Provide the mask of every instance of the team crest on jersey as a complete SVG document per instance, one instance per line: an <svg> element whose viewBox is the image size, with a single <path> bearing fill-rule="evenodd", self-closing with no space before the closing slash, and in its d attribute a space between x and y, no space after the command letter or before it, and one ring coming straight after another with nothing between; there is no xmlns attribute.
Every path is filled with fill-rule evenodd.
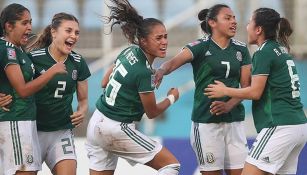
<svg viewBox="0 0 307 175"><path fill-rule="evenodd" d="M16 60L16 52L14 48L7 48L7 53L8 59L12 60Z"/></svg>
<svg viewBox="0 0 307 175"><path fill-rule="evenodd" d="M72 73L72 78L73 80L77 80L77 70L73 70Z"/></svg>
<svg viewBox="0 0 307 175"><path fill-rule="evenodd" d="M207 163L212 164L215 162L215 157L213 153L209 152L207 152L206 155L206 159Z"/></svg>
<svg viewBox="0 0 307 175"><path fill-rule="evenodd" d="M242 53L239 51L237 51L236 56L237 60L241 62L242 60Z"/></svg>

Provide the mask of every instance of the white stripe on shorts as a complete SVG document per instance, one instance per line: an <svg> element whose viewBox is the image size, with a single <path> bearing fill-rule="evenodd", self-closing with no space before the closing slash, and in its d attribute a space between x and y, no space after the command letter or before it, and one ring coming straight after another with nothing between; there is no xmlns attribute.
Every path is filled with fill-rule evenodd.
<svg viewBox="0 0 307 175"><path fill-rule="evenodd" d="M264 135L259 142L256 147L252 149L250 153L251 157L252 157L257 160L258 160L258 159L264 148L273 134L276 129L276 127L271 127L273 128L270 128L266 131Z"/></svg>
<svg viewBox="0 0 307 175"><path fill-rule="evenodd" d="M141 137L142 136L137 135L132 129L127 126L127 123L121 123L121 130L125 132L128 137L129 137L141 146L147 150L150 151L154 150L155 146Z"/></svg>
<svg viewBox="0 0 307 175"><path fill-rule="evenodd" d="M197 152L198 157L200 165L204 165L205 163L203 156L203 154L202 150L200 137L199 132L199 125L198 123L194 123L194 136Z"/></svg>
<svg viewBox="0 0 307 175"><path fill-rule="evenodd" d="M12 140L13 144L14 156L15 165L19 165L23 164L23 159L21 146L19 133L18 122L19 121L10 121L10 125Z"/></svg>

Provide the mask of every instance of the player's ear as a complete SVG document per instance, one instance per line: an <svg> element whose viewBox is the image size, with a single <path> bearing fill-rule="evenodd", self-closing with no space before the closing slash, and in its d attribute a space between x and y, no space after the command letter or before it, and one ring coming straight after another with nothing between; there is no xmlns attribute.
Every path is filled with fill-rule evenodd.
<svg viewBox="0 0 307 175"><path fill-rule="evenodd" d="M145 38L141 38L140 40L140 44L144 46L145 44L145 47L147 43L146 42Z"/></svg>
<svg viewBox="0 0 307 175"><path fill-rule="evenodd" d="M14 24L12 24L8 22L6 22L4 26L6 28L2 30L4 30L7 29L9 33L10 32L14 29Z"/></svg>
<svg viewBox="0 0 307 175"><path fill-rule="evenodd" d="M56 33L55 35L56 31L56 30L52 28L51 27L50 32L53 40L56 36Z"/></svg>
<svg viewBox="0 0 307 175"><path fill-rule="evenodd" d="M263 28L260 26L256 26L256 34L259 35L263 32Z"/></svg>
<svg viewBox="0 0 307 175"><path fill-rule="evenodd" d="M210 20L212 19L208 20L208 25L211 27L215 27L216 25L216 21L214 20Z"/></svg>

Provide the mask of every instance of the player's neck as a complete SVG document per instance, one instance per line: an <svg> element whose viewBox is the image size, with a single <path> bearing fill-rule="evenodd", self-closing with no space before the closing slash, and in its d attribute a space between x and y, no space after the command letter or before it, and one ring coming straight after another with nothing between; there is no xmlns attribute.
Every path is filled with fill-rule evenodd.
<svg viewBox="0 0 307 175"><path fill-rule="evenodd" d="M265 38L262 34L261 36L259 36L256 42L258 47L263 46L261 45L267 41L267 39L265 39Z"/></svg>
<svg viewBox="0 0 307 175"><path fill-rule="evenodd" d="M221 48L224 49L228 47L230 40L230 39L223 36L218 36L214 35L210 38Z"/></svg>
<svg viewBox="0 0 307 175"><path fill-rule="evenodd" d="M48 48L49 53L55 61L60 62L61 62L65 61L68 56L69 55L64 54L58 50L51 44Z"/></svg>
<svg viewBox="0 0 307 175"><path fill-rule="evenodd" d="M17 41L16 43L15 40L13 38L6 36L4 37L3 38L3 39L13 44L17 47L21 47L18 43L17 45Z"/></svg>

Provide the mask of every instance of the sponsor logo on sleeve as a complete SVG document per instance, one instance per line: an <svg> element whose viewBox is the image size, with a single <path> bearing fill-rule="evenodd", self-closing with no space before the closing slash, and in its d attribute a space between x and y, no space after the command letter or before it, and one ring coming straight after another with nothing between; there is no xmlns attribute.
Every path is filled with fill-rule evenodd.
<svg viewBox="0 0 307 175"><path fill-rule="evenodd" d="M7 53L8 59L12 60L16 60L16 52L14 48L7 48Z"/></svg>
<svg viewBox="0 0 307 175"><path fill-rule="evenodd" d="M198 40L193 42L192 42L188 44L188 45L192 47L200 43L200 41Z"/></svg>

